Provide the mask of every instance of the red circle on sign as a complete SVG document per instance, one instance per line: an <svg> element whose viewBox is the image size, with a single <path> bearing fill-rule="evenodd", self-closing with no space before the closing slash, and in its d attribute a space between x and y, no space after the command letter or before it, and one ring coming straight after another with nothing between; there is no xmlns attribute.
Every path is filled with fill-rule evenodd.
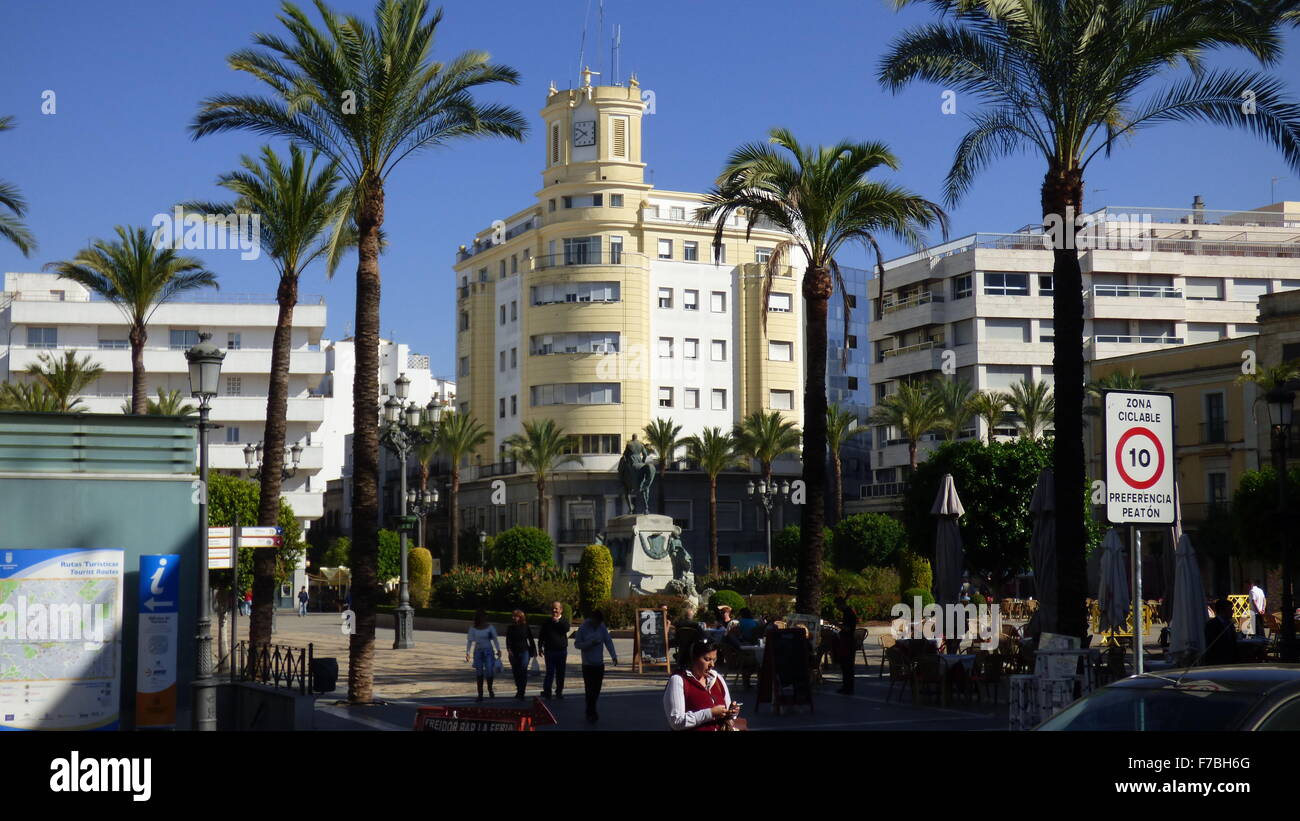
<svg viewBox="0 0 1300 821"><path fill-rule="evenodd" d="M1115 462L1121 478L1134 489L1145 489L1151 487L1161 478L1165 465L1165 455L1159 440L1149 429L1142 427L1135 427L1125 432L1118 441L1115 453ZM1124 469L1122 461L1122 453L1123 447L1127 440L1134 435L1142 435L1150 439L1155 447L1157 457L1157 467L1151 478L1143 482L1138 482L1132 479Z"/></svg>

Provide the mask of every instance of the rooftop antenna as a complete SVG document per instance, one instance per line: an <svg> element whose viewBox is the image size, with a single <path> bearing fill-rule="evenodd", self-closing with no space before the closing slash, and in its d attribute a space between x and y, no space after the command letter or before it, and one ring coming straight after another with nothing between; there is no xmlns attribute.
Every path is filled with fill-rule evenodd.
<svg viewBox="0 0 1300 821"><path fill-rule="evenodd" d="M598 64L597 69L605 68L599 64L599 60L603 59L603 50L601 46L601 42L604 35L605 16L604 15L604 0L599 0L598 7L598 14L599 26L596 41L597 58Z"/></svg>
<svg viewBox="0 0 1300 821"><path fill-rule="evenodd" d="M616 86L621 84L619 77L619 60L621 45L621 24L613 26L613 33L611 49L612 79L612 83Z"/></svg>
<svg viewBox="0 0 1300 821"><path fill-rule="evenodd" d="M575 80L575 87L579 85L581 80L581 73L585 63L585 41L587 33L587 24L590 14L590 10L591 0L588 0L585 14L580 42L580 52L577 67L578 76Z"/></svg>
<svg viewBox="0 0 1300 821"><path fill-rule="evenodd" d="M1278 182L1283 181L1289 181L1289 178L1281 178L1276 176L1272 176L1270 184L1270 194L1269 205L1277 202L1275 194L1275 189Z"/></svg>

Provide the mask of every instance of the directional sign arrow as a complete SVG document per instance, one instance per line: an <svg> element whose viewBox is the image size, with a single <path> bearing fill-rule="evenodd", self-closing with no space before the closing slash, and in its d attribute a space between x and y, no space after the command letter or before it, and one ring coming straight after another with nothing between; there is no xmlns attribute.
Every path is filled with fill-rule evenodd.
<svg viewBox="0 0 1300 821"><path fill-rule="evenodd" d="M241 528L241 536L246 537L269 537L278 536L282 534L281 528L277 526L259 526L255 527L245 527Z"/></svg>
<svg viewBox="0 0 1300 821"><path fill-rule="evenodd" d="M152 597L142 604L152 610L158 607L169 607L174 605L175 603L171 601L160 601Z"/></svg>

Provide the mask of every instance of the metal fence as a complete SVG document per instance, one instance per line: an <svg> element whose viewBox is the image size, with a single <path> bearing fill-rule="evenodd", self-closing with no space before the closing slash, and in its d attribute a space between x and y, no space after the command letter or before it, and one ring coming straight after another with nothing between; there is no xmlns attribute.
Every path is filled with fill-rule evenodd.
<svg viewBox="0 0 1300 821"><path fill-rule="evenodd" d="M291 689L296 688L303 694L315 692L312 672L313 644L308 644L305 648L273 644L251 649L247 641L239 641L236 650L236 661L239 680L259 683L279 688Z"/></svg>

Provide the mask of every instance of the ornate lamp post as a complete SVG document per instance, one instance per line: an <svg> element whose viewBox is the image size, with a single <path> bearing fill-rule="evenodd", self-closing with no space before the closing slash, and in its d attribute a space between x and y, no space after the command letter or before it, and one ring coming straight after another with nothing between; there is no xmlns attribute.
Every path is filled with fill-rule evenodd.
<svg viewBox="0 0 1300 821"><path fill-rule="evenodd" d="M399 605L396 611L397 622L393 649L409 649L413 647L413 624L414 612L409 599L408 542L409 521L406 466L408 454L421 444L430 440L441 417L442 407L433 399L424 410L412 401L403 409L403 403L407 398L410 380L402 373L395 382L396 396L391 396L383 406L384 418L381 424L380 441L399 459L401 513L399 530L400 546L400 572ZM426 413L434 431L421 430L422 418Z"/></svg>
<svg viewBox="0 0 1300 821"><path fill-rule="evenodd" d="M485 548L487 537L487 535L485 531L480 530L478 535L480 547L480 568L485 567Z"/></svg>
<svg viewBox="0 0 1300 821"><path fill-rule="evenodd" d="M406 492L407 507L410 513L416 517L418 526L418 539L419 545L427 548L424 531L424 518L436 508L439 501L439 494L436 487L431 490L421 492L412 488Z"/></svg>
<svg viewBox="0 0 1300 821"><path fill-rule="evenodd" d="M1279 534L1281 541L1283 571L1282 576L1282 607L1280 653L1282 662L1294 663L1298 660L1296 643L1295 608L1293 593L1290 523L1285 520L1290 515L1288 505L1288 491L1287 454L1294 412L1295 391L1290 389L1293 382L1275 388L1266 395L1272 432L1272 452L1274 467L1278 475L1278 503L1280 516L1284 518L1279 523Z"/></svg>
<svg viewBox="0 0 1300 821"><path fill-rule="evenodd" d="M211 623L212 612L210 596L208 561L209 546L208 537L208 441L210 401L218 392L221 367L226 353L210 342L211 333L201 333L197 344L186 352L191 396L199 399L199 434L200 482L199 505L200 553L198 567L197 676L193 683L194 729L202 731L216 731L217 725L215 690L216 683L213 674Z"/></svg>
<svg viewBox="0 0 1300 821"><path fill-rule="evenodd" d="M769 487L765 480L760 480L757 485L751 480L747 485L747 493L751 498L755 498L762 506L765 513L766 531L767 563L770 567L772 563L772 543L771 520L774 501L778 499L788 499L790 492L790 487L788 482L783 481L779 487L774 480Z"/></svg>
<svg viewBox="0 0 1300 821"><path fill-rule="evenodd" d="M263 466L263 443L259 441L256 445L248 444L243 448L247 469L252 479L256 480L261 478ZM291 447L286 447L284 463L287 467L282 467L282 478L286 480L295 476L300 463L304 447L300 444L295 442Z"/></svg>

